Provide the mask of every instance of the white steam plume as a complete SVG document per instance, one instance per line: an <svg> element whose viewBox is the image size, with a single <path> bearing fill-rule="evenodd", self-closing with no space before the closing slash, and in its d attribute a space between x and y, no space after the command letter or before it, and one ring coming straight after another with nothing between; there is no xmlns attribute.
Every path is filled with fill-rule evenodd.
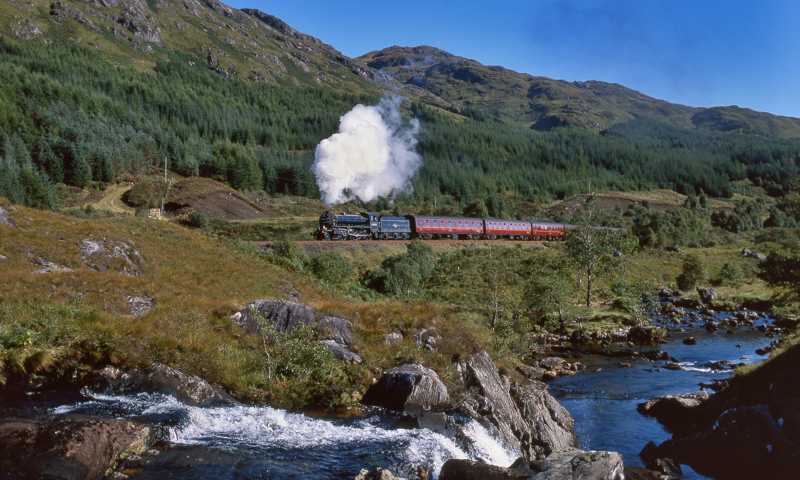
<svg viewBox="0 0 800 480"><path fill-rule="evenodd" d="M420 126L418 120L414 119L404 126L399 110L402 98L398 96L386 96L375 106L357 105L340 119L339 132L320 142L316 149L313 170L324 202L328 205L345 201L354 196L364 201L369 201L381 196L389 196L408 188L410 179L419 167L422 160L415 150Z"/></svg>

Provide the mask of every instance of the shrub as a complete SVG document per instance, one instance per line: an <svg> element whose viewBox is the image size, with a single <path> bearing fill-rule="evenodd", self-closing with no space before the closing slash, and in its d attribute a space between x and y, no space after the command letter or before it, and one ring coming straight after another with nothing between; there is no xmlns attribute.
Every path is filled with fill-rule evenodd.
<svg viewBox="0 0 800 480"><path fill-rule="evenodd" d="M340 255L334 252L323 252L313 257L310 262L310 268L312 272L316 277L325 282L333 285L345 283L349 281L353 278L354 271L349 262Z"/></svg>
<svg viewBox="0 0 800 480"><path fill-rule="evenodd" d="M370 273L367 277L367 285L371 288L380 292L400 296L412 296L418 294L422 286L431 276L435 268L436 258L431 247L420 241L414 241L407 246L407 250L405 254L386 258L379 269Z"/></svg>
<svg viewBox="0 0 800 480"><path fill-rule="evenodd" d="M210 219L205 213L197 211L192 211L188 218L187 223L190 227L201 229L205 229L209 227L210 223Z"/></svg>
<svg viewBox="0 0 800 480"><path fill-rule="evenodd" d="M688 255L684 261L681 274L679 274L676 280L678 288L683 291L688 291L694 288L699 283L705 279L705 269L699 257L695 255Z"/></svg>
<svg viewBox="0 0 800 480"><path fill-rule="evenodd" d="M744 275L742 271L737 265L730 263L725 263L721 268L715 281L716 284L721 285L737 285L741 284L744 278Z"/></svg>

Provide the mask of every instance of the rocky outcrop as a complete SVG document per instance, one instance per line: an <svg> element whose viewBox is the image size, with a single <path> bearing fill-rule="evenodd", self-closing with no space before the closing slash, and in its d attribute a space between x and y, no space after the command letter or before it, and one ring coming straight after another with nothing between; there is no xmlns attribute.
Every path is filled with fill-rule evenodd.
<svg viewBox="0 0 800 480"><path fill-rule="evenodd" d="M693 416L691 411L701 405L704 401L708 399L708 393L703 393L680 395L670 395L647 401L639 404L637 408L639 412L645 415L654 417L668 429L673 432L685 430L693 425L692 420Z"/></svg>
<svg viewBox="0 0 800 480"><path fill-rule="evenodd" d="M126 0L123 2L121 14L116 18L116 22L132 34L135 40L151 43L161 44L161 32L159 27L155 18L148 14L149 10L144 0Z"/></svg>
<svg viewBox="0 0 800 480"><path fill-rule="evenodd" d="M361 363L361 357L356 353L352 351L352 325L350 321L344 318L329 315L319 316L311 306L289 301L270 299L252 301L242 309L231 316L231 321L252 334L261 334L265 326L279 333L288 333L304 327L313 328L318 334L321 344L333 354L338 359L355 363Z"/></svg>
<svg viewBox="0 0 800 480"><path fill-rule="evenodd" d="M448 405L449 399L447 388L434 371L419 364L407 364L386 371L379 380L368 389L361 402L366 405L379 406L392 410L405 412L414 414L433 409L442 408Z"/></svg>
<svg viewBox="0 0 800 480"><path fill-rule="evenodd" d="M541 460L529 462L521 458L508 468L503 468L474 461L453 459L449 460L443 465L439 478L441 480L624 480L624 467L622 458L617 452L595 451L586 451L575 449L566 449L549 455Z"/></svg>
<svg viewBox="0 0 800 480"><path fill-rule="evenodd" d="M630 328L627 336L629 341L637 345L642 345L649 346L656 345L664 341L666 337L666 330L662 328L650 325L645 325L641 326L635 326Z"/></svg>
<svg viewBox="0 0 800 480"><path fill-rule="evenodd" d="M152 297L146 296L131 295L126 297L126 301L128 305L130 315L136 318L140 318L151 312L155 307L155 301Z"/></svg>
<svg viewBox="0 0 800 480"><path fill-rule="evenodd" d="M46 274L47 273L61 273L70 272L73 270L66 266L57 263L47 259L43 257L35 256L31 258L31 262L36 266L39 267L34 273Z"/></svg>
<svg viewBox="0 0 800 480"><path fill-rule="evenodd" d="M44 478L54 480L76 480L104 478L107 472L126 456L144 452L164 436L164 432L160 429L125 420L101 419L72 415L49 419L20 420L8 419L0 422L0 478L12 479Z"/></svg>
<svg viewBox="0 0 800 480"><path fill-rule="evenodd" d="M390 346L397 345L403 342L404 338L403 333L398 331L394 331L384 335L384 343Z"/></svg>
<svg viewBox="0 0 800 480"><path fill-rule="evenodd" d="M702 303L708 305L712 303L717 297L717 293L715 289L711 287L699 287L695 290L697 290L698 296Z"/></svg>
<svg viewBox="0 0 800 480"><path fill-rule="evenodd" d="M430 351L436 351L438 342L441 340L441 336L436 328L426 328L419 331L413 336L417 347L426 349Z"/></svg>
<svg viewBox="0 0 800 480"><path fill-rule="evenodd" d="M16 225L9 213L4 207L0 206L0 225L2 225L13 228L17 226Z"/></svg>
<svg viewBox="0 0 800 480"><path fill-rule="evenodd" d="M459 407L464 413L496 431L507 446L522 453L525 458L531 460L542 458L560 449L577 446L573 429L574 423L568 411L561 406L549 393L544 383L535 381L523 386L512 386L508 380L501 377L487 352L479 352L459 365L465 392L464 397Z"/></svg>
<svg viewBox="0 0 800 480"><path fill-rule="evenodd" d="M673 437L660 445L649 444L642 452L642 457L649 464L659 459L669 459L679 464L688 464L699 473L716 478L792 478L800 468L800 384L797 380L797 366L800 362L800 345L796 345L747 374L734 376L721 390L698 404L680 405L667 417L675 422L674 415L680 415L681 419L677 427L665 423L673 432Z"/></svg>
<svg viewBox="0 0 800 480"><path fill-rule="evenodd" d="M114 272L130 276L138 276L143 273L144 265L144 259L132 242L119 240L98 239L85 239L80 241L79 248L82 262L90 269L101 272Z"/></svg>
<svg viewBox="0 0 800 480"><path fill-rule="evenodd" d="M119 394L145 392L152 392L170 395L187 404L197 406L214 406L231 404L235 401L220 387L214 386L199 377L187 374L162 364L156 363L146 370L134 370L126 372L114 367L109 366L100 371L94 386L95 388Z"/></svg>
<svg viewBox="0 0 800 480"><path fill-rule="evenodd" d="M354 478L353 480L403 480L394 475L390 470L381 468L377 468L374 470L362 469Z"/></svg>

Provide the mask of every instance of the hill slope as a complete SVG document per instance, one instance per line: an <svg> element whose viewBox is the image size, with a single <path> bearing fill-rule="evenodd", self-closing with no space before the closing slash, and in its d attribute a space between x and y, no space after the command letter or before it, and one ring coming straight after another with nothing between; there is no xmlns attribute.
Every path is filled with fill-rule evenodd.
<svg viewBox="0 0 800 480"><path fill-rule="evenodd" d="M216 0L98 0L91 1L45 0L22 1L5 0L0 3L0 28L17 38L26 40L43 39L52 41L65 39L96 48L112 56L119 62L134 62L141 68L152 68L167 50L183 52L195 56L221 75L293 85L324 85L341 89L361 91L369 87L373 72L315 38L298 32L276 17L254 9L236 10Z"/></svg>
<svg viewBox="0 0 800 480"><path fill-rule="evenodd" d="M478 118L489 118L529 125L536 129L547 130L557 127L570 126L602 130L614 125L640 120L652 120L683 128L697 128L714 131L735 131L787 138L800 137L800 119L771 115L734 106L704 109L684 106L656 99L620 85L598 81L570 82L525 74L497 66L489 66L429 46L407 47L394 46L358 57L369 66L392 77L403 85L412 93L422 92L427 99L444 107Z"/></svg>

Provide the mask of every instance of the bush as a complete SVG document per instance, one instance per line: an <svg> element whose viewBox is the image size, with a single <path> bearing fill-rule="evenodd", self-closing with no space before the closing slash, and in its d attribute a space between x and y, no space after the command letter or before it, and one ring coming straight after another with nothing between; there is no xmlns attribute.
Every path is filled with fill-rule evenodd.
<svg viewBox="0 0 800 480"><path fill-rule="evenodd" d="M310 262L310 269L315 276L324 282L334 285L341 284L348 282L353 278L354 271L349 262L340 255L334 252L323 252L313 257Z"/></svg>
<svg viewBox="0 0 800 480"><path fill-rule="evenodd" d="M190 227L201 229L205 229L209 227L210 223L210 219L205 213L197 211L192 211L188 218L187 223Z"/></svg>
<svg viewBox="0 0 800 480"><path fill-rule="evenodd" d="M684 261L682 268L682 272L676 279L678 288L683 291L689 291L696 287L696 285L705 279L705 270L700 258L695 255L688 255Z"/></svg>
<svg viewBox="0 0 800 480"><path fill-rule="evenodd" d="M418 294L425 281L431 277L436 265L435 256L431 247L420 241L414 241L407 246L406 254L390 257L384 260L380 268L367 276L367 283L368 287L383 293L399 296L412 296Z"/></svg>
<svg viewBox="0 0 800 480"><path fill-rule="evenodd" d="M744 278L744 274L740 268L736 265L731 263L725 263L721 268L715 281L716 285L731 285L733 286L741 284Z"/></svg>
<svg viewBox="0 0 800 480"><path fill-rule="evenodd" d="M273 243L270 254L273 260L278 264L296 271L300 271L304 270L309 261L307 256L303 250L294 243L286 240L281 240Z"/></svg>

